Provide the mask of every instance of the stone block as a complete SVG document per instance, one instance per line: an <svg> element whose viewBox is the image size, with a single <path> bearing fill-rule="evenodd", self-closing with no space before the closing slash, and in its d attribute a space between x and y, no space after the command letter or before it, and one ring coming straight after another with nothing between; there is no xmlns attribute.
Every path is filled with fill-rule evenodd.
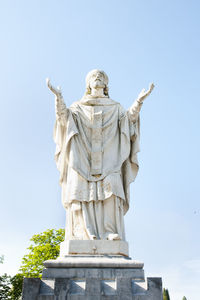
<svg viewBox="0 0 200 300"><path fill-rule="evenodd" d="M101 283L100 279L96 278L89 277L91 278L86 278L86 295L89 296L89 295L94 297L94 296L102 294L101 293Z"/></svg>
<svg viewBox="0 0 200 300"><path fill-rule="evenodd" d="M84 280L70 280L70 295L85 295L86 283L86 281Z"/></svg>
<svg viewBox="0 0 200 300"><path fill-rule="evenodd" d="M119 277L121 278L117 278L117 289L119 296L123 297L126 296L132 296L133 293L132 288L132 278L130 277L131 278Z"/></svg>
<svg viewBox="0 0 200 300"><path fill-rule="evenodd" d="M147 278L148 288L148 292L149 300L153 300L155 299L162 300L162 278L158 278L152 277L154 278Z"/></svg>
<svg viewBox="0 0 200 300"><path fill-rule="evenodd" d="M22 300L36 300L39 298L37 298L39 294L41 280L38 278L25 278L23 282L23 289L22 296Z"/></svg>
<svg viewBox="0 0 200 300"><path fill-rule="evenodd" d="M55 296L53 295L39 295L37 298L37 300L55 300Z"/></svg>
<svg viewBox="0 0 200 300"><path fill-rule="evenodd" d="M45 280L41 280L40 287L40 294L43 295L43 294L46 295L46 294L50 295L54 295L54 292L55 280L51 279L47 279Z"/></svg>
<svg viewBox="0 0 200 300"><path fill-rule="evenodd" d="M145 295L147 291L147 281L141 280L136 280L132 281L133 294L136 295Z"/></svg>
<svg viewBox="0 0 200 300"><path fill-rule="evenodd" d="M135 262L129 259L113 258L112 263L106 265L105 260L110 261L108 257L83 257L84 265L87 265L86 262L88 258L88 267L78 266L78 262L83 258L77 257L77 261L74 268L72 262L75 258L72 259L69 257L70 262L67 262L67 258L57 261L58 260L45 262L46 268L44 269L42 279L24 279L23 300L107 300L162 300L162 282L161 278L148 278L145 280L143 267L142 263Z"/></svg>
<svg viewBox="0 0 200 300"><path fill-rule="evenodd" d="M101 298L101 300L120 300L119 296L115 295L102 295Z"/></svg>
<svg viewBox="0 0 200 300"><path fill-rule="evenodd" d="M117 289L116 280L102 280L101 283L101 294L104 295L109 295L109 296L113 295L117 295Z"/></svg>
<svg viewBox="0 0 200 300"><path fill-rule="evenodd" d="M143 268L144 264L140 262L132 260L130 257L126 257L121 255L71 255L64 257L60 257L55 260L50 260L44 261L44 266L47 268L100 268L122 268L139 269Z"/></svg>
<svg viewBox="0 0 200 300"><path fill-rule="evenodd" d="M90 255L122 255L127 256L129 255L128 244L126 241L116 240L112 241L108 240L66 240L60 244L60 257L64 257L70 255L76 254L77 255L89 254Z"/></svg>
<svg viewBox="0 0 200 300"><path fill-rule="evenodd" d="M68 294L69 294L70 286L70 279L62 278L56 278L55 281L55 286L54 293L56 297L54 298L57 300L65 300Z"/></svg>

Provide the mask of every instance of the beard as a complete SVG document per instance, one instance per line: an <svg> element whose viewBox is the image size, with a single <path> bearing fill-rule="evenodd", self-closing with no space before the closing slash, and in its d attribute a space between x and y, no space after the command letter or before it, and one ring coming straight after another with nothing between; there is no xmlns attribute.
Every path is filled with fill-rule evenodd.
<svg viewBox="0 0 200 300"><path fill-rule="evenodd" d="M97 80L94 82L93 83L92 87L95 88L105 88L105 86L104 82L100 81L101 80Z"/></svg>

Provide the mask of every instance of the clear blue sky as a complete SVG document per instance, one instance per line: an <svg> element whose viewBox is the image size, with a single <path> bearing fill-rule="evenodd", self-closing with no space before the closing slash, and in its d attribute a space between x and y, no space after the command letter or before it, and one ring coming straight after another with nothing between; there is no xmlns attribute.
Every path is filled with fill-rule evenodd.
<svg viewBox="0 0 200 300"><path fill-rule="evenodd" d="M0 155L1 159L0 218L0 253L5 255L4 265L0 265L1 272L16 273L29 242L30 237L49 228L60 228L65 226L65 214L61 204L58 181L59 175L54 162L54 153L55 147L52 137L54 121L54 98L45 85L45 78L49 76L55 85L61 85L65 100L68 105L77 100L83 95L85 88L85 76L92 68L99 68L106 71L110 79L110 96L128 108L143 87L147 88L150 82L154 82L156 86L151 96L146 100L141 113L141 151L139 155L140 167L139 174L131 189L131 207L126 217L126 229L130 250L130 254L133 259L144 261L146 276L163 276L164 287L169 289L172 300L181 300L184 295L190 300L199 300L200 288L200 207L199 196L200 192L199 175L200 166L199 157L200 148L199 133L200 123L199 119L200 105L199 93L200 77L200 17L200 2L196 0L187 1L131 0L118 1L70 0L43 0L17 1L5 0L0 2L0 34L1 46L0 50L1 116L0 120L1 138Z"/></svg>

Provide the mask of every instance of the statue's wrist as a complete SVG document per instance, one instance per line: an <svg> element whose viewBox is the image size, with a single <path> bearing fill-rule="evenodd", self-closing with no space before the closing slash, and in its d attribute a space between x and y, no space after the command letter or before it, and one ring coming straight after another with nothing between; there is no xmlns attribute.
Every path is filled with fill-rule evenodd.
<svg viewBox="0 0 200 300"><path fill-rule="evenodd" d="M141 105L142 103L143 105L143 100L140 98L139 98L135 101L137 101L137 103Z"/></svg>

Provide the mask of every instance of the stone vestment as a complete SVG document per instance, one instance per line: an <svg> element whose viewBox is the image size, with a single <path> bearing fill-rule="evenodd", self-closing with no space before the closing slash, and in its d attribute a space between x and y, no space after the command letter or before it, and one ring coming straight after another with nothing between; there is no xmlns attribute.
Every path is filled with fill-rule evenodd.
<svg viewBox="0 0 200 300"><path fill-rule="evenodd" d="M127 211L129 207L129 184L134 181L137 174L138 168L137 153L139 150L139 107L133 105L131 109L125 111L119 103L114 101L107 97L99 98L93 98L89 95L84 97L80 101L73 103L68 109L64 104L63 100L59 98L59 103L54 133L54 138L56 145L55 161L60 172L60 181L62 188L62 201L64 206L67 210L67 239L89 239L98 238L102 239L106 238L108 233L117 233L120 239L124 239L123 216Z"/></svg>

